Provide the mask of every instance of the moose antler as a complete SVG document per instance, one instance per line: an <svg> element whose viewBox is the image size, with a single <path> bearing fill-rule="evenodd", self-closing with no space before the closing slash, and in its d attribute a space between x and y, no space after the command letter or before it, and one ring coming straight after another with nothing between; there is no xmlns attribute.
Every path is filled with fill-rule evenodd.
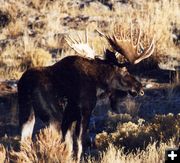
<svg viewBox="0 0 180 163"><path fill-rule="evenodd" d="M108 35L106 35L98 31L99 34L104 36L112 47L115 50L124 56L130 63L135 64L136 64L145 59L151 56L154 51L155 47L154 40L154 36L149 46L145 50L143 47L140 41L141 37L141 28L137 29L139 30L135 45L133 39L132 22L131 24L130 31L130 35L128 30L122 30L121 26L120 25L116 26L114 30L114 34L112 36Z"/></svg>
<svg viewBox="0 0 180 163"><path fill-rule="evenodd" d="M71 38L73 37L67 36L66 36L65 40L66 40L69 46L82 56L88 57L92 59L94 59L97 55L94 50L90 47L88 40L88 32L86 29L85 34L85 41L84 43L79 35L78 36L78 40L76 39Z"/></svg>

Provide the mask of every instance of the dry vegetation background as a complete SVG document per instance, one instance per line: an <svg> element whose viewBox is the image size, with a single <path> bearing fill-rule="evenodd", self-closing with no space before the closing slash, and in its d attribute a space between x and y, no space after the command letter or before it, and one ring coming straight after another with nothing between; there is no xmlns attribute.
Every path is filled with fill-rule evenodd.
<svg viewBox="0 0 180 163"><path fill-rule="evenodd" d="M89 30L89 42L98 54L102 54L105 47L108 47L107 42L97 34L96 29L100 29L103 33L112 33L114 23L120 23L124 29L129 28L130 21L138 21L143 30L149 37L142 38L145 46L154 35L156 46L155 52L145 65L147 67L155 62L157 62L160 68L174 70L174 67L179 65L180 61L180 4L179 0L85 0L83 1L77 0L0 0L0 81L18 80L26 69L31 67L51 65L65 56L76 54L65 42L64 37L69 34L75 37L77 33L82 37L85 29ZM169 147L175 147L179 146L180 124L179 106L180 102L180 88L177 83L173 83L164 89L160 90L156 87L147 94L149 95L142 98L143 102L139 99L134 100L129 97L122 102L121 109L118 114L110 112L102 113L107 106L98 106L91 121L89 132L91 133L91 139L88 140L90 145L82 162L100 162L104 163L117 162L144 162L151 163L163 161L165 149ZM60 135L50 128L41 132L37 137L36 142L29 141L22 145L22 150L17 152L13 149L18 143L18 137L9 137L5 136L0 139L0 161L10 162L10 160L16 162L73 162L71 154L71 148L66 144L60 142ZM13 119L16 110L13 106L11 117L11 123L17 123L17 119ZM0 103L0 113L2 116L4 105ZM0 119L8 123L7 117L0 117ZM161 86L157 81L155 85ZM4 123L0 120L0 125ZM164 109L162 109L162 101ZM98 115L105 115L102 117ZM142 80L147 82L146 79Z"/></svg>

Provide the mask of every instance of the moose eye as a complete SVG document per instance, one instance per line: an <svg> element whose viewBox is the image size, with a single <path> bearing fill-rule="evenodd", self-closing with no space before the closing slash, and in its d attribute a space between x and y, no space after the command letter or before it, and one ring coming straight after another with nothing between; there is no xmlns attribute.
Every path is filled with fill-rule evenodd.
<svg viewBox="0 0 180 163"><path fill-rule="evenodd" d="M128 86L128 84L125 80L121 79L121 82L123 86Z"/></svg>

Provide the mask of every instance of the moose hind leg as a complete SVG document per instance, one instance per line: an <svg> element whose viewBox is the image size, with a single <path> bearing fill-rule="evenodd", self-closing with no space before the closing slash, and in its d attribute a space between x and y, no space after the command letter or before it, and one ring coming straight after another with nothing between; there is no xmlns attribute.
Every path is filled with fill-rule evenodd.
<svg viewBox="0 0 180 163"><path fill-rule="evenodd" d="M75 143L74 154L75 158L77 162L80 162L82 153L83 153L84 148L83 148L85 144L84 145L85 136L86 132L89 119L89 118L90 117L86 116L81 115L77 120L76 127L75 136L75 140L74 145Z"/></svg>
<svg viewBox="0 0 180 163"><path fill-rule="evenodd" d="M33 99L33 106L35 113L36 117L38 117L43 123L43 125L47 126L51 126L49 127L53 128L59 132L61 127L60 125L62 120L62 113L61 108L57 105L56 100L53 100L53 94L48 92L46 92L43 90L41 90L37 89L34 94Z"/></svg>
<svg viewBox="0 0 180 163"><path fill-rule="evenodd" d="M29 116L26 122L22 124L21 129L21 141L22 141L28 138L31 138L33 133L34 123L35 125L35 117L33 109L31 109Z"/></svg>
<svg viewBox="0 0 180 163"><path fill-rule="evenodd" d="M18 95L19 111L19 125L21 133L20 132L21 136L21 140L23 140L28 137L32 137L33 130L35 122L35 117L33 108L31 100L31 96L27 93L29 92L25 92L21 89L19 89L18 91Z"/></svg>
<svg viewBox="0 0 180 163"><path fill-rule="evenodd" d="M79 129L79 133L77 137L77 154L76 152L77 159L76 157L78 163L79 162L80 162L82 151L82 138L83 140L82 135L82 133L83 127L81 122L78 127Z"/></svg>

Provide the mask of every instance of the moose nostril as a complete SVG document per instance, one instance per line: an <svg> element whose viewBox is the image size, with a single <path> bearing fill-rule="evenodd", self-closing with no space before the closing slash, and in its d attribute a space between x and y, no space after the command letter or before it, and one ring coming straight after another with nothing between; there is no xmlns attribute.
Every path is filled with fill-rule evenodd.
<svg viewBox="0 0 180 163"><path fill-rule="evenodd" d="M134 97L135 97L139 94L135 91L129 91L129 94Z"/></svg>
<svg viewBox="0 0 180 163"><path fill-rule="evenodd" d="M143 96L144 95L144 91L142 89L139 94L141 95L139 96Z"/></svg>

